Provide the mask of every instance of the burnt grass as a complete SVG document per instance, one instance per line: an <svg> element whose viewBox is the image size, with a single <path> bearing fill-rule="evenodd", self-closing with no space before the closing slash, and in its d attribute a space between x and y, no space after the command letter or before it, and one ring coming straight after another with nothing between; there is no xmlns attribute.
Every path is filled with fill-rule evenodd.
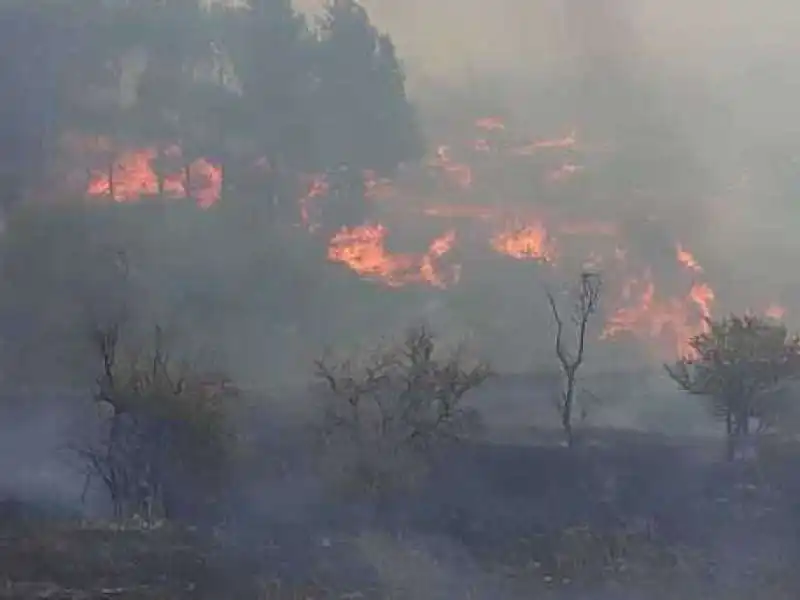
<svg viewBox="0 0 800 600"><path fill-rule="evenodd" d="M799 597L800 575L794 566L800 556L800 449L788 444L765 450L760 460L730 464L720 460L720 443L701 443L605 430L593 433L573 450L550 445L459 444L442 456L427 482L417 490L376 507L355 501L337 502L311 491L294 467L262 489L253 482L236 489L225 509L212 520L193 514L190 522L156 526L87 523L10 501L0 504L0 598L534 598L676 598L775 599ZM263 490L261 501L253 500L256 487Z"/></svg>

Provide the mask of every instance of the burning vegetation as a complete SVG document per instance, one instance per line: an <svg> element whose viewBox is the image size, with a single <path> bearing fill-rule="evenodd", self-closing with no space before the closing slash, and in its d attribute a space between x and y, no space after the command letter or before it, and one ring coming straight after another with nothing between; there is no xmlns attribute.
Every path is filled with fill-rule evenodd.
<svg viewBox="0 0 800 600"><path fill-rule="evenodd" d="M560 274L566 263L582 255L583 264L604 270L610 286L601 339L632 337L648 342L663 357L692 353L687 341L707 329L707 320L713 316L715 293L700 262L681 241L674 242L674 272L667 275L669 280L682 279L684 288L659 282L657 270L633 254L636 250L626 239L630 225L612 222L605 216L595 221L572 217L555 207L502 200L490 205L483 200L491 190L511 186L521 156L532 161L523 167L530 172L534 190L550 185L559 186L550 194L570 194L574 184L590 185L594 173L579 162L591 162L596 144L582 144L574 127L564 136L523 140L500 117L481 117L470 128L478 137L458 148L451 144L437 144L430 158L408 168L398 180L367 169L354 176L358 184L343 189L335 182L340 173L322 172L300 175L297 180L296 221L313 236L328 236L327 260L347 267L364 278L393 289L414 283L444 289L457 285L463 271L469 272L470 266L450 257L460 244L476 244L475 229L486 241L485 250L519 261L527 261ZM91 170L86 192L90 198L130 202L154 195L169 198L193 198L201 208L211 208L221 200L222 168L203 158L183 162L180 146L173 144L160 151L152 147L117 152L107 168ZM443 232L429 242L427 251L413 253L390 251L388 242L393 231L407 228L419 214ZM325 223L326 206L335 194L353 195L365 203L373 217L362 223L352 223L333 230ZM786 309L772 302L765 311L769 316L784 315ZM157 164L173 165L172 170L157 169ZM107 140L102 145L107 155L111 146Z"/></svg>
<svg viewBox="0 0 800 600"><path fill-rule="evenodd" d="M22 519L17 504L0 496L0 568L3 598L559 598L619 593L650 598L796 597L797 422L794 398L800 370L800 341L781 321L788 313L768 290L754 289L759 314L726 317L725 282L706 243L668 209L678 187L696 201L702 186L670 181L693 171L685 151L663 137L626 68L598 56L569 75L546 73L531 86L582 96L551 111L532 108L528 126L492 112L490 100L422 129L390 37L378 31L356 0L329 0L314 22L297 15L290 0L197 3L193 0L8 0L0 5L0 226L0 274L7 286L0 300L0 390L7 395L0 489L26 492L39 472L44 495L75 509L55 526L47 518ZM90 405L67 436L84 471L60 488L64 465L27 457L49 455L67 399ZM625 340L667 368L667 393L649 368L623 373L595 368L598 353ZM443 332L413 325L404 338L358 352L347 345L421 316ZM699 435L697 441L621 429L650 427L642 413L667 404L681 422L657 431ZM498 371L453 338L466 330L482 343L499 330ZM612 3L577 1L562 16L583 16L588 33ZM503 351L510 347L522 354L526 372L512 375ZM734 469L719 452L726 437L728 461L757 459L757 468ZM610 378L609 393L613 406L587 388ZM625 105L613 119L594 97ZM336 347L314 363L322 338ZM87 526L83 518L112 517L113 524ZM36 411L43 427L20 427ZM42 412L19 400L30 395L42 402ZM564 448L551 442L560 426Z"/></svg>

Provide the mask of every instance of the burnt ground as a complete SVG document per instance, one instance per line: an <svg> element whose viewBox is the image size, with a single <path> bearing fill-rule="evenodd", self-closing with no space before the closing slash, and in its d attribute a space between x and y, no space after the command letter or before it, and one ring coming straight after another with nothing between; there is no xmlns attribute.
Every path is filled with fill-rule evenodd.
<svg viewBox="0 0 800 600"><path fill-rule="evenodd" d="M81 523L67 515L6 501L0 512L0 598L443 598L528 598L767 599L798 598L800 537L800 451L790 445L765 450L761 461L731 465L719 461L719 445L603 430L587 437L583 447L571 450L550 446L473 443L452 448L420 491L373 510L356 502L334 503L319 492L312 480L300 476L297 455L288 451L290 475L239 487L220 523L211 526L127 527Z"/></svg>

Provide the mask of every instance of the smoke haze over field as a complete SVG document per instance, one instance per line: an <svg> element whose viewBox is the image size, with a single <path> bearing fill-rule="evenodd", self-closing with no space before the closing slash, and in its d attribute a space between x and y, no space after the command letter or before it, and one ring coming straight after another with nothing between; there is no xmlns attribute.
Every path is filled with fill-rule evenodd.
<svg viewBox="0 0 800 600"><path fill-rule="evenodd" d="M657 597L796 598L798 464L796 399L800 357L800 278L796 273L800 219L800 7L784 0L73 0L0 1L0 441L0 573L7 582L4 557L20 553L2 529L25 504L43 504L55 516L102 515L188 524L221 555L194 561L180 594L244 598L284 597L453 598L605 597L612 591L653 600L653 585L670 591ZM127 593L60 542L55 561L35 541L20 545L35 567L16 580L87 577L107 590ZM182 572L184 560L141 546L158 571ZM90 546L126 569L139 566L112 553L121 530ZM773 595L764 582L787 580L790 594ZM745 595L703 592L740 585ZM751 459L754 465L722 464L720 457ZM227 576L255 590L240 594ZM295 595L292 584L315 584Z"/></svg>
<svg viewBox="0 0 800 600"><path fill-rule="evenodd" d="M638 196L630 189L602 200L606 210L615 205L621 219L655 211L669 215L663 236L681 239L697 252L718 286L718 302L729 309L757 308L753 288L768 290L776 302L791 305L800 291L788 257L800 248L793 230L800 223L795 210L800 133L796 110L800 96L800 70L795 55L800 41L800 11L794 3L778 0L755 4L745 1L662 2L653 0L526 0L441 0L437 2L363 0L375 23L390 34L406 67L412 97L421 105L429 136L446 135L451 124L468 122L480 112L502 115L510 127L545 136L572 120L592 142L622 144L631 170L653 170L636 181L657 182L658 192ZM651 244L652 258L665 252ZM653 157L649 164L636 162L644 155ZM651 243L653 235L642 234Z"/></svg>
<svg viewBox="0 0 800 600"><path fill-rule="evenodd" d="M683 0L665 3L654 0L603 0L595 2L580 0L500 0L493 2L478 0L442 0L433 4L419 0L398 3L387 0L363 0L364 5L377 25L392 35L408 65L412 80L424 75L438 82L463 82L473 75L505 73L524 77L560 63L567 57L582 52L607 52L615 48L624 53L650 56L665 64L711 75L725 75L749 69L756 61L787 57L799 43L800 23L794 4L785 0L769 0L758 5L742 0L706 0L700 4ZM297 0L298 6L310 8L321 5L321 0Z"/></svg>
<svg viewBox="0 0 800 600"><path fill-rule="evenodd" d="M176 164L184 159L179 140L153 140L136 125L117 146L107 138L90 142L74 121L66 125L75 145L65 152L76 195L90 196L93 202L136 201L148 196L184 197L191 177L198 205L210 207L225 193L219 157L234 148L244 160L263 165L254 153L284 148L297 181L289 185L279 221L304 239L282 238L275 246L298 248L297 264L313 265L302 284L265 274L262 263L275 254L227 239L236 224L180 213L164 218L141 214L149 228L118 218L127 242L141 247L149 269L173 272L155 275L160 302L179 315L185 329L193 330L191 306L214 336L231 337L222 350L241 371L258 373L264 354L305 371L306 360L325 344L394 330L415 319L428 318L455 336L481 328L488 353L512 370L528 368L534 354L549 358L550 336L536 333L550 324L541 284L561 285L587 262L612 273L605 301L607 339L632 337L654 365L673 357L702 326L702 318L746 309L784 315L792 325L800 284L791 277L797 156L793 110L800 96L791 56L800 25L789 3L776 1L759 10L744 2L579 1L363 0L372 22L389 34L407 74L408 90L424 128L424 151L417 152L404 97L393 106L395 121L381 117L383 90L370 95L331 79L329 95L309 100L311 115L291 115L290 135L268 123L263 135L286 135L262 148L244 130L231 132L231 140L159 181L154 164L161 159ZM327 317L293 299L265 308L276 287L296 296L319 294L329 276L361 302L329 302ZM333 201L331 166L348 162L364 176L368 193L347 207ZM128 105L136 105L139 85L163 80L142 48L120 57L121 63L137 62L137 69L122 68ZM314 65L315 70L345 72L358 62L347 44L336 42L343 59ZM273 194L261 173L245 173L238 189L252 184L253 203ZM204 125L188 132L208 144L210 121L199 104L184 121ZM367 144L351 133L397 122ZM271 224L273 216L247 220L255 245L262 243L257 228ZM237 58L257 86L263 83L245 52ZM396 143L402 151L389 150L380 174L370 162ZM361 112L375 105L374 126L362 124ZM279 327L270 322L278 308L292 314ZM297 0L297 6L315 12L322 2ZM285 348L286 338L304 350L295 354Z"/></svg>

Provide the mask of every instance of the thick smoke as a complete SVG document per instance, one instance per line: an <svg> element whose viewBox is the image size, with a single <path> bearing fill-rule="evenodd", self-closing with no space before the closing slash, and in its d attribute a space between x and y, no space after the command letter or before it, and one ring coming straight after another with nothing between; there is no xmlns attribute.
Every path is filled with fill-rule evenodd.
<svg viewBox="0 0 800 600"><path fill-rule="evenodd" d="M756 6L743 0L705 3L608 0L603 2L506 0L495 2L444 0L439 2L364 0L375 23L391 34L404 60L413 97L430 110L432 128L442 127L443 118L465 122L478 111L502 113L518 125L541 129L549 113L561 111L561 118L582 121L598 136L616 143L623 136L631 147L628 158L645 152L656 163L643 166L631 159L630 169L654 169L653 178L672 181L658 196L636 200L636 212L646 213L650 207L670 214L667 236L679 237L702 254L719 287L718 297L725 309L742 310L757 301L746 288L769 289L777 302L788 304L797 287L786 274L795 219L792 206L796 148L794 118L800 87L794 57L800 26L795 5L779 0ZM618 212L630 210L631 198L607 198L606 202L619 202ZM774 265L768 275L761 266Z"/></svg>
<svg viewBox="0 0 800 600"><path fill-rule="evenodd" d="M223 202L207 213L187 201L115 206L103 192L90 198L96 205L53 216L45 202L31 202L9 216L0 268L9 290L0 301L7 342L0 349L9 397L0 397L0 495L92 512L103 507L78 503L84 480L61 456L98 421L92 396L99 360L88 338L91 328L125 308L136 344L147 345L155 322L193 366L220 368L240 385L248 402L237 428L252 444L226 509L235 514L228 532L250 560L259 559L268 533L284 531L278 564L289 571L308 567L307 534L322 551L354 557L389 588L405 589L412 598L517 597L484 572L469 543L516 535L535 522L551 527L572 508L592 504L607 483L587 485L582 477L604 479L605 455L593 451L578 475L531 444L535 430L560 431L553 402L560 390L545 285L562 285L544 261L516 261L492 252L482 231L483 255L470 246L471 222L452 255L465 266L463 280L454 286L412 285L395 288L365 281L324 257L341 223L358 225L367 211L350 205L327 210L316 235L296 221L297 204L286 201L291 218L279 212L280 181L266 191L259 179L250 205ZM429 147L475 135L475 119L496 116L521 140L554 140L573 129L582 144L613 152L596 187L591 177L547 209L575 220L611 220L623 227L629 248L669 287L678 242L697 255L717 296L714 314L762 307L765 297L787 307L789 325L798 319L791 302L800 288L791 263L795 251L793 195L800 161L793 114L800 99L800 76L792 57L800 42L800 11L787 1L677 0L362 0L373 22L395 41ZM434 492L375 516L357 502L330 502L311 460L309 423L319 417L316 390L308 390L314 363L326 345L344 352L418 320L427 320L449 341L459 341L468 326L486 326L480 349L502 374L467 399L484 414L488 433L433 478ZM714 438L720 431L700 400L680 393L661 369L662 355L649 356L646 339L624 349L598 340L593 330L577 401L591 426ZM400 231L391 243L423 246L419 256L445 226L419 216L426 198L393 198L366 216L390 218ZM332 133L314 157L323 163L345 147L374 159L385 148L358 144L359 120L370 106L312 113ZM681 463L653 467L646 460L629 468L613 456L610 480L641 477L663 505L685 490ZM534 167L526 163L492 189L486 182L486 208L501 201L536 211L540 197L526 188ZM123 96L133 96L149 60L133 51L119 83ZM301 155L316 141L299 126L280 140ZM253 123L232 119L242 130L230 146L253 160L246 134ZM655 501L626 479L631 504L654 510ZM412 521L419 530L400 537L382 530L381 517L399 529ZM19 392L22 385L52 380L55 388ZM297 0L296 5L315 16L321 1ZM318 166L289 155L302 175ZM111 189L114 167L93 178ZM336 80L350 104L362 98ZM343 522L364 528L358 532L336 530ZM137 131L130 146L152 142ZM620 446L626 462L639 450ZM271 226L285 219L288 233ZM402 186L402 168L390 184ZM386 138L403 137L398 126Z"/></svg>

